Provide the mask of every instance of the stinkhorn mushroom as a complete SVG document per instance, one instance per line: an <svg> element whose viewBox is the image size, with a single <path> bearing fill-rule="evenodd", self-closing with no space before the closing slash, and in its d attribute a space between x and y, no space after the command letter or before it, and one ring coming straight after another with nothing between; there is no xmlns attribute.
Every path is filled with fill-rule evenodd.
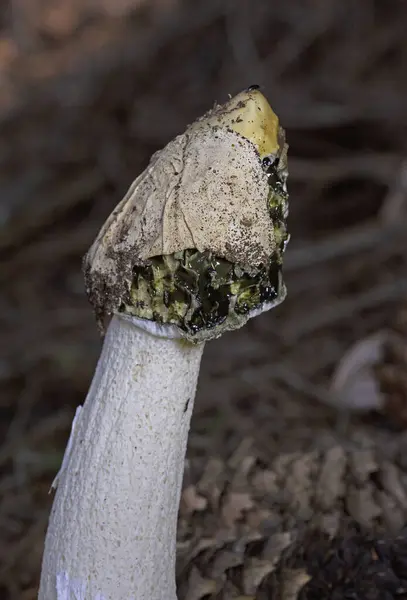
<svg viewBox="0 0 407 600"><path fill-rule="evenodd" d="M40 600L175 600L176 528L188 433L204 342L243 325L250 318L280 303L286 294L282 276L282 256L287 242L286 219L288 212L286 146L283 128L263 95L255 85L204 115L156 154L105 223L83 262L87 292L101 325L112 315L94 378L83 408L77 411L63 463L55 482L56 492L46 539L39 596Z"/></svg>

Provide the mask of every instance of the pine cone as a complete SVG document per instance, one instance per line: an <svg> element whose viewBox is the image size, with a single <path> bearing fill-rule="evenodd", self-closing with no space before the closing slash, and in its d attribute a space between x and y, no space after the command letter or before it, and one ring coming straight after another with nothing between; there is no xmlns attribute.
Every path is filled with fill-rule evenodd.
<svg viewBox="0 0 407 600"><path fill-rule="evenodd" d="M404 306L398 313L390 328L385 330L380 330L356 342L344 355L338 363L332 378L331 389L331 402L339 408L353 412L362 413L370 412L384 417L387 423L398 430L406 429L407 423L407 306Z"/></svg>

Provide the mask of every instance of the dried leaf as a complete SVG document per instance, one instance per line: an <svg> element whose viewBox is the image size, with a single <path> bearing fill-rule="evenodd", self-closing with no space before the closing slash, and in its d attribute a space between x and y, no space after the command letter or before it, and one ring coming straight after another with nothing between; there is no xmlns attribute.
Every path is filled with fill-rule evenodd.
<svg viewBox="0 0 407 600"><path fill-rule="evenodd" d="M253 456L246 456L241 462L235 472L232 479L231 483L231 487L236 490L248 487L248 480L249 474L256 462L256 458Z"/></svg>
<svg viewBox="0 0 407 600"><path fill-rule="evenodd" d="M244 552L245 548L244 547L233 547L233 549L226 548L218 550L214 559L210 570L210 574L214 579L218 580L222 580L225 572L232 568L243 564L244 560Z"/></svg>
<svg viewBox="0 0 407 600"><path fill-rule="evenodd" d="M374 451L371 449L365 448L367 449L356 449L350 452L349 457L349 464L351 472L358 484L363 484L369 479L370 475L378 470L378 465L374 455Z"/></svg>
<svg viewBox="0 0 407 600"><path fill-rule="evenodd" d="M373 369L383 357L384 344L390 339L387 331L380 331L360 341L347 351L339 363L333 376L331 387L331 395L332 403L339 408L359 412L367 412L373 410L379 410L384 407L385 401L378 381Z"/></svg>
<svg viewBox="0 0 407 600"><path fill-rule="evenodd" d="M315 499L317 503L322 510L327 511L333 508L338 499L342 496L344 488L344 475L347 463L346 454L343 448L336 446L327 451L324 459L315 492Z"/></svg>
<svg viewBox="0 0 407 600"><path fill-rule="evenodd" d="M213 538L201 538L194 547L190 550L189 555L189 559L192 560L197 556L203 552L215 548L217 545L217 541Z"/></svg>
<svg viewBox="0 0 407 600"><path fill-rule="evenodd" d="M248 457L253 447L254 440L251 438L244 438L228 460L227 465L232 469L238 469L244 459Z"/></svg>
<svg viewBox="0 0 407 600"><path fill-rule="evenodd" d="M257 509L249 511L246 518L246 522L249 528L255 530L259 529L262 525L267 527L267 524L273 520L273 514L271 510L265 509L261 509L255 508Z"/></svg>
<svg viewBox="0 0 407 600"><path fill-rule="evenodd" d="M200 600L203 598L216 592L217 586L216 581L202 577L201 575L196 567L192 567L189 578L187 591L185 595L185 600Z"/></svg>
<svg viewBox="0 0 407 600"><path fill-rule="evenodd" d="M252 483L255 489L260 493L274 495L278 488L277 477L276 473L270 470L266 469L257 472L252 479Z"/></svg>
<svg viewBox="0 0 407 600"><path fill-rule="evenodd" d="M392 496L383 490L377 490L375 498L379 506L380 506L386 528L391 532L395 534L402 528L405 523L405 514Z"/></svg>
<svg viewBox="0 0 407 600"><path fill-rule="evenodd" d="M297 600L299 593L304 586L312 578L308 574L305 569L284 569L281 575L282 580L281 589L281 600Z"/></svg>
<svg viewBox="0 0 407 600"><path fill-rule="evenodd" d="M244 512L253 509L254 504L250 493L242 493L228 492L224 501L221 512L223 520L227 527L231 527L239 520L243 517Z"/></svg>
<svg viewBox="0 0 407 600"><path fill-rule="evenodd" d="M401 481L399 470L397 466L389 461L385 461L381 466L380 473L380 480L383 487L397 502L403 510L407 510L407 492Z"/></svg>
<svg viewBox="0 0 407 600"><path fill-rule="evenodd" d="M262 556L264 558L271 562L275 565L277 563L285 549L288 548L293 541L294 537L292 533L288 532L280 532L282 533L277 533L269 537L263 551Z"/></svg>
<svg viewBox="0 0 407 600"><path fill-rule="evenodd" d="M307 521L311 516L313 511L310 505L311 499L314 489L314 485L312 481L312 472L315 465L315 453L302 454L298 453L292 462L290 471L285 480L285 489L289 498L289 506L291 511L301 520Z"/></svg>
<svg viewBox="0 0 407 600"><path fill-rule="evenodd" d="M214 508L218 505L218 501L220 493L219 488L223 484L225 464L222 460L215 458L211 458L208 462L201 478L196 486L198 491L211 499L211 504Z"/></svg>
<svg viewBox="0 0 407 600"><path fill-rule="evenodd" d="M316 528L329 535L330 539L337 535L343 516L341 511L338 510L333 512L329 513L318 514L314 520Z"/></svg>
<svg viewBox="0 0 407 600"><path fill-rule="evenodd" d="M368 484L361 488L356 488L354 485L349 487L346 500L347 508L350 514L355 521L364 527L371 528L373 520L381 515L381 509L375 501L373 495L372 484Z"/></svg>
<svg viewBox="0 0 407 600"><path fill-rule="evenodd" d="M194 485L190 485L184 489L182 493L180 507L180 512L182 516L191 514L196 511L202 511L206 509L208 503L206 498L198 494Z"/></svg>
<svg viewBox="0 0 407 600"><path fill-rule="evenodd" d="M247 566L245 565L243 576L243 589L245 594L251 594L255 595L258 588L266 576L270 574L274 569L275 565L271 561L252 558L247 561Z"/></svg>

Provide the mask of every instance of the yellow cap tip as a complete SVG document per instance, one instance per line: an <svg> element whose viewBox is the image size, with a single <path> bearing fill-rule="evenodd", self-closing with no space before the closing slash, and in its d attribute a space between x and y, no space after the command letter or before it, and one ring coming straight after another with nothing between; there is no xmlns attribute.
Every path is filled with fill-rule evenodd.
<svg viewBox="0 0 407 600"><path fill-rule="evenodd" d="M243 91L231 99L222 106L215 110L216 120L219 125L226 126L247 139L255 145L261 157L277 153L279 149L279 120L265 97L257 88L253 87Z"/></svg>

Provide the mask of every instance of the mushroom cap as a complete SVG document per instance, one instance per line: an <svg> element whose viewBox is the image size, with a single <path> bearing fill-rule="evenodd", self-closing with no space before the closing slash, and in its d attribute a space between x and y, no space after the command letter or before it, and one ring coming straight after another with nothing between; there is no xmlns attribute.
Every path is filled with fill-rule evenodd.
<svg viewBox="0 0 407 600"><path fill-rule="evenodd" d="M167 322L158 309L147 315L134 309L135 273L152 265L152 259L166 260L174 257L178 261L183 253L192 251L229 262L250 278L272 263L281 266L281 257L286 242L285 221L288 211L285 186L287 145L277 117L262 94L256 89L249 88L222 105L217 105L162 149L153 155L147 168L133 183L125 196L107 220L85 258L84 267L87 291L100 321L106 314L121 311L161 322ZM281 280L273 298L273 305L282 300L286 292ZM194 329L183 328L185 336L199 340L198 330L206 329L205 325ZM213 332L204 337L216 337L222 331L212 323ZM171 323L180 325L174 318Z"/></svg>

